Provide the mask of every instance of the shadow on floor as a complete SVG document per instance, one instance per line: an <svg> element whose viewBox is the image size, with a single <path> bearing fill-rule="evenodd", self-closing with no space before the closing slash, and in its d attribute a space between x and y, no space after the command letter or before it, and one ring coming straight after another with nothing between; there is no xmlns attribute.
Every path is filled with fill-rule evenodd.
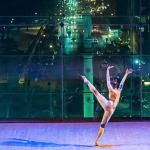
<svg viewBox="0 0 150 150"><path fill-rule="evenodd" d="M63 144L51 143L43 142L31 141L22 139L10 138L8 139L4 139L7 141L1 142L0 141L0 145L11 146L17 146L32 147L66 147L70 146L81 147L94 147L94 145L84 145L68 144Z"/></svg>
<svg viewBox="0 0 150 150"><path fill-rule="evenodd" d="M0 145L9 146L17 146L32 147L71 147L69 146L73 147L71 146L76 147L96 147L94 146L96 145L85 145L69 144L65 144L51 143L43 142L31 141L22 139L10 138L9 139L5 139L5 141L4 142L0 142ZM133 143L127 142L125 142L121 144L116 144L106 145L96 146L97 148L111 148L117 146L129 146L133 145L131 146L136 145L134 146L139 145L150 146L150 143L141 143L137 142Z"/></svg>

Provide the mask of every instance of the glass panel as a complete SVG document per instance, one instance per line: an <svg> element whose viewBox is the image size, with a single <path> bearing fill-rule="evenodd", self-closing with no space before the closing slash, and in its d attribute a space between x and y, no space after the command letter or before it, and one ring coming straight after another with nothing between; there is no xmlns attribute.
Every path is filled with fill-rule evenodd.
<svg viewBox="0 0 150 150"><path fill-rule="evenodd" d="M150 117L150 93L148 92L143 92L142 97L142 117Z"/></svg>
<svg viewBox="0 0 150 150"><path fill-rule="evenodd" d="M83 94L80 94L73 93L69 94L64 94L64 102L63 106L64 118L67 119L82 118L83 118Z"/></svg>
<svg viewBox="0 0 150 150"><path fill-rule="evenodd" d="M150 26L148 25L144 25L146 26L142 26L141 29L141 38L142 50L142 54L150 54L150 41L149 43L150 39L150 34L149 36L150 30Z"/></svg>
<svg viewBox="0 0 150 150"><path fill-rule="evenodd" d="M61 95L59 92L58 94L50 93L38 94L34 92L29 94L28 93L20 94L1 94L0 99L0 108L1 112L0 114L0 118L25 118L51 118L51 120L57 119L57 118L61 120L62 115L61 112L62 106L61 99Z"/></svg>
<svg viewBox="0 0 150 150"><path fill-rule="evenodd" d="M24 88L20 83L19 85L19 80L21 73L22 75L23 70L24 69L22 69L25 64L24 65L25 61L25 58L21 56L20 57L16 56L0 56L0 67L1 65L0 70L0 93L20 93L24 92Z"/></svg>
<svg viewBox="0 0 150 150"><path fill-rule="evenodd" d="M150 89L150 71L149 73L150 67L150 56L142 56L142 117L149 117L150 115L149 116L150 112L150 97L149 99L150 95L150 91L149 93Z"/></svg>
<svg viewBox="0 0 150 150"><path fill-rule="evenodd" d="M0 108L1 112L0 114L0 118L26 118L26 111L25 102L25 98L24 94L1 94L0 97Z"/></svg>
<svg viewBox="0 0 150 150"><path fill-rule="evenodd" d="M65 31L64 37L65 47L64 52L65 50L65 54L80 54L84 52L87 53L91 52L91 53L99 55L107 55L111 54L115 55L117 54L121 55L134 54L139 54L139 47L140 49L139 40L139 35L140 29L139 31L139 26L129 26L121 25L117 26L105 25L106 26L101 25L83 26L79 26L75 25L69 26L69 25L64 27L64 33Z"/></svg>
<svg viewBox="0 0 150 150"><path fill-rule="evenodd" d="M65 1L67 7L66 8L67 11L66 12L67 16L68 14L70 15L71 13L74 14L74 10L76 10L78 14L85 14L87 9L89 9L90 12L91 10L91 14L95 16L113 16L117 15L124 16L134 14L138 15L139 13L139 0L105 0L84 0L80 1L74 0L70 0L66 1L66 0Z"/></svg>
<svg viewBox="0 0 150 150"><path fill-rule="evenodd" d="M62 7L62 5L61 0L53 0L55 1L49 0L31 0L33 1L27 0L22 1L14 0L13 1L13 3L10 2L10 0L0 1L0 12L1 16L49 16L60 15L60 10Z"/></svg>
<svg viewBox="0 0 150 150"><path fill-rule="evenodd" d="M27 26L22 27L18 27L14 26L15 27L8 26L6 27L1 27L2 34L0 42L0 55L28 55L55 54L59 54L60 52L60 43L59 39L61 32L61 30L59 30L58 26L49 26L25 27Z"/></svg>
<svg viewBox="0 0 150 150"><path fill-rule="evenodd" d="M82 75L83 73L83 57L81 56L66 56L64 60L64 82L65 80L64 85L64 90L67 92L81 92L82 90L82 81L79 75Z"/></svg>
<svg viewBox="0 0 150 150"><path fill-rule="evenodd" d="M149 73L150 67L150 56L142 56L142 63L141 61L142 65L142 79L143 87L142 91L145 92L149 92L149 88L150 76L150 71Z"/></svg>
<svg viewBox="0 0 150 150"><path fill-rule="evenodd" d="M141 73L140 60L140 56L135 56L137 55L133 56L132 57L132 62L133 70L132 77L133 75L132 84L132 88L130 92L131 93L132 101L132 106L131 104L132 110L132 114L134 118L134 116L136 117L140 117L141 115L141 93L140 95L141 87L141 76L140 71Z"/></svg>
<svg viewBox="0 0 150 150"><path fill-rule="evenodd" d="M144 15L149 15L150 13L149 7L150 5L150 1L146 0L141 0L141 14Z"/></svg>
<svg viewBox="0 0 150 150"><path fill-rule="evenodd" d="M13 92L21 93L26 91L29 92L49 92L49 90L52 92L61 92L61 61L60 56L50 55L46 55L48 56L32 56L34 57L26 56L8 56L2 57L1 55L1 62L2 66L0 70L0 84L2 85L0 88L0 92L5 93L15 93Z"/></svg>

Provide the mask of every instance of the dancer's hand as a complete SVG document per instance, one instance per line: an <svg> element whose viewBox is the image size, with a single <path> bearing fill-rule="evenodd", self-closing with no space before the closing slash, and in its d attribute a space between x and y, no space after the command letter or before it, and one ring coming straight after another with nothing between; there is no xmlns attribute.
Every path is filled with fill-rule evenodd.
<svg viewBox="0 0 150 150"><path fill-rule="evenodd" d="M127 75L132 73L133 71L133 69L129 69L129 71L127 68L126 73Z"/></svg>
<svg viewBox="0 0 150 150"><path fill-rule="evenodd" d="M115 66L108 66L107 70L109 70Z"/></svg>

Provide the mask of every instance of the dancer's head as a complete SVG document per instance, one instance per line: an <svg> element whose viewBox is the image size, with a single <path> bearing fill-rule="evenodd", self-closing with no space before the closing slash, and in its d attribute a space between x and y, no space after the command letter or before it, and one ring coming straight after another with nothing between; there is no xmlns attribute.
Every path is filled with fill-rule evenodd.
<svg viewBox="0 0 150 150"><path fill-rule="evenodd" d="M111 82L110 82L113 88L113 89L117 88L118 82L117 84L117 79L112 79Z"/></svg>

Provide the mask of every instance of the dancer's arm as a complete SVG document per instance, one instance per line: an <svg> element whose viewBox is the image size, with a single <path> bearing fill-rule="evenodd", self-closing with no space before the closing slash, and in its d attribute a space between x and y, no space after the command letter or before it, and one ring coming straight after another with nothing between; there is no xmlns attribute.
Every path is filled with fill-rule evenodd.
<svg viewBox="0 0 150 150"><path fill-rule="evenodd" d="M110 83L110 79L109 70L115 66L109 66L107 69L106 80L107 78L107 86L109 90L115 92L115 91L112 87Z"/></svg>
<svg viewBox="0 0 150 150"><path fill-rule="evenodd" d="M132 73L133 70L131 69L127 70L129 69L127 69L125 74L124 77L123 77L121 82L120 83L118 90L121 91L122 91L123 87L123 85L128 75L128 74Z"/></svg>

